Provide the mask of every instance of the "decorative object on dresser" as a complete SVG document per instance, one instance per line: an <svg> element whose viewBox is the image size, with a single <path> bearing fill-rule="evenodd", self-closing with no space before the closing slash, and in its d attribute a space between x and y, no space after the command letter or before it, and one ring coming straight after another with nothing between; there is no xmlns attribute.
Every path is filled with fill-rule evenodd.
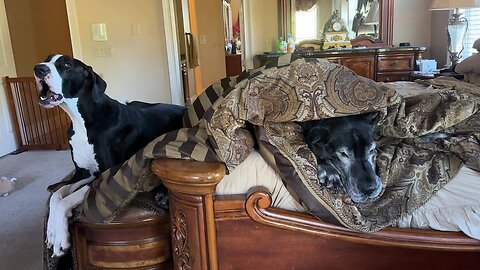
<svg viewBox="0 0 480 270"><path fill-rule="evenodd" d="M322 49L343 48L351 48L352 46L349 40L348 31L342 19L338 10L335 10L332 15L327 22L324 27L323 34L323 44Z"/></svg>
<svg viewBox="0 0 480 270"><path fill-rule="evenodd" d="M462 52L464 49L463 45L467 29L468 29L468 20L464 17L462 17L462 13L460 13L460 9L476 8L480 7L480 0L433 0L430 10L454 10L447 26L448 42L448 46L449 58L451 62L451 70L453 71L455 66L459 61L462 57Z"/></svg>
<svg viewBox="0 0 480 270"><path fill-rule="evenodd" d="M291 32L299 43L305 39L322 39L322 35L326 32L324 28L323 33L317 30L319 25L324 25L333 12L338 10L339 16L345 24L345 29L348 30L348 36L353 46L372 46L379 47L392 45L393 35L393 0L366 0L344 1L320 1L298 0L278 0L280 18L279 16L279 31L278 36L286 36ZM310 18L316 18L315 22L305 20L306 14Z"/></svg>

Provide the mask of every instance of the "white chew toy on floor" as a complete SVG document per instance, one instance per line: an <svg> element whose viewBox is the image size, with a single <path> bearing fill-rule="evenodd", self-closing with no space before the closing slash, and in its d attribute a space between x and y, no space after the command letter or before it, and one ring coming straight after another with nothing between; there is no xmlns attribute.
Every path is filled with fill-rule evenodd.
<svg viewBox="0 0 480 270"><path fill-rule="evenodd" d="M15 181L18 179L14 178L1 177L0 180L0 196L3 197L10 195L10 194L13 190L15 186Z"/></svg>

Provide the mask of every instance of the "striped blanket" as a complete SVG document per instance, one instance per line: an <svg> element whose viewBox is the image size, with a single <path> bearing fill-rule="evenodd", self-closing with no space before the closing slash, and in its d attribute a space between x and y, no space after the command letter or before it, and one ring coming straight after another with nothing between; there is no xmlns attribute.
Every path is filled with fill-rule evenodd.
<svg viewBox="0 0 480 270"><path fill-rule="evenodd" d="M298 58L287 55L258 69L243 72L238 76L222 79L209 86L189 107L184 117L184 128L162 135L150 143L143 149L137 152L132 158L121 164L104 172L92 183L92 187L86 195L84 202L78 209L87 219L99 222L111 222L123 208L140 192L149 191L160 184L159 180L150 170L151 159L163 157L182 159L190 159L198 161L221 161L216 151L217 147L212 139L210 140L205 125L213 113L213 105L220 102L238 85L261 74L266 70L278 69L280 67L288 65Z"/></svg>

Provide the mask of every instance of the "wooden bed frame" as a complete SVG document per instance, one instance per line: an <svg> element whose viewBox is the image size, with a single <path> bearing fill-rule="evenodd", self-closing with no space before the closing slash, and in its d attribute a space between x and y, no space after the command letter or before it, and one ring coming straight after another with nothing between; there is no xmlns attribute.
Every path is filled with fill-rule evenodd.
<svg viewBox="0 0 480 270"><path fill-rule="evenodd" d="M324 222L308 214L294 212L271 207L272 200L268 192L262 187L253 188L249 194L230 196L214 196L216 186L225 174L225 168L223 164L161 158L153 161L152 169L169 190L173 264L175 269L276 269L470 269L478 269L480 262L480 241L468 237L461 233L413 229L387 228L376 233L362 233Z"/></svg>

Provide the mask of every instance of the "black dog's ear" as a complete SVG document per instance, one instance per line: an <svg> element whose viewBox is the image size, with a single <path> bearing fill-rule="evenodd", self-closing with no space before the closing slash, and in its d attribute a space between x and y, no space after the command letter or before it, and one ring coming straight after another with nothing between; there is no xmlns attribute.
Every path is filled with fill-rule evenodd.
<svg viewBox="0 0 480 270"><path fill-rule="evenodd" d="M305 136L305 140L310 144L326 144L328 140L327 139L329 134L329 130L326 128L322 126L314 126L308 131L309 132L303 136Z"/></svg>
<svg viewBox="0 0 480 270"><path fill-rule="evenodd" d="M363 116L367 121L370 125L375 127L378 123L380 119L380 113L378 112L371 112L363 114Z"/></svg>
<svg viewBox="0 0 480 270"><path fill-rule="evenodd" d="M88 66L87 65L87 69L90 76L92 80L93 85L92 90L92 97L94 101L95 102L99 102L106 89L107 85L107 84L99 75L94 72L92 67Z"/></svg>
<svg viewBox="0 0 480 270"><path fill-rule="evenodd" d="M298 124L302 127L303 131L304 137L307 143L310 144L322 144L326 143L326 137L327 139L329 133L327 128L321 126L322 121L320 120L312 120L314 121L298 122Z"/></svg>

